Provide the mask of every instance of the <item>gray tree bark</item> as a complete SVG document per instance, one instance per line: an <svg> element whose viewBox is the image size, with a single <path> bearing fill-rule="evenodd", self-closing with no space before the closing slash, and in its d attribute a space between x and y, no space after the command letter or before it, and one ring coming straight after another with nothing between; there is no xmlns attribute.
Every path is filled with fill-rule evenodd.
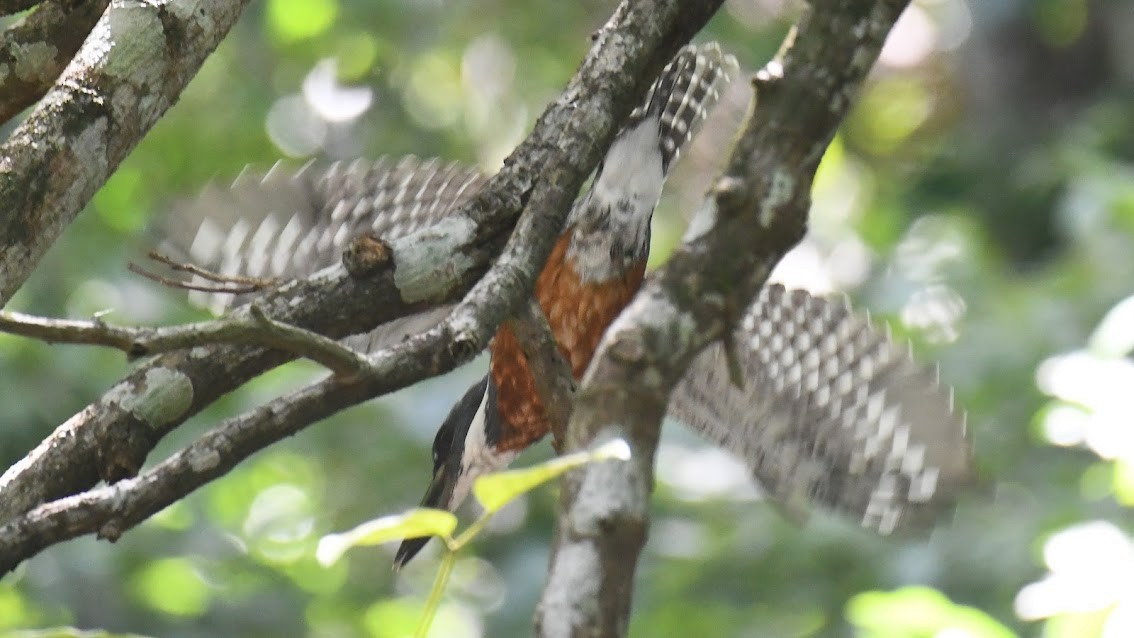
<svg viewBox="0 0 1134 638"><path fill-rule="evenodd" d="M537 633L543 637L622 636L627 634L636 564L647 535L655 453L669 395L697 353L712 341L729 338L741 310L749 305L778 260L801 239L806 230L811 184L816 168L907 0L829 0L815 3L779 55L753 81L758 107L751 113L725 171L705 199L684 242L665 266L650 276L636 298L607 331L579 389L568 428L567 449L578 449L620 436L629 442L634 456L630 462L594 464L572 472L563 480L556 538L548 578L537 613Z"/></svg>

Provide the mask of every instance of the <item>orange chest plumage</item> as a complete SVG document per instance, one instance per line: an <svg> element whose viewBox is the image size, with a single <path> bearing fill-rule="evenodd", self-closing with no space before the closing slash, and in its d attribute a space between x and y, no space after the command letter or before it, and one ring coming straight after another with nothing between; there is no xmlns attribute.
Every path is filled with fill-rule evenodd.
<svg viewBox="0 0 1134 638"><path fill-rule="evenodd" d="M584 373L605 330L629 302L641 285L645 270L645 261L631 266L624 274L601 281L584 281L568 253L573 232L569 228L555 245L544 269L537 280L535 293L559 346L560 351L569 365L577 381ZM497 387L497 403L502 425L497 449L504 451L520 451L549 433L549 426L527 362L512 331L505 325L497 333L490 347L491 357L490 372Z"/></svg>

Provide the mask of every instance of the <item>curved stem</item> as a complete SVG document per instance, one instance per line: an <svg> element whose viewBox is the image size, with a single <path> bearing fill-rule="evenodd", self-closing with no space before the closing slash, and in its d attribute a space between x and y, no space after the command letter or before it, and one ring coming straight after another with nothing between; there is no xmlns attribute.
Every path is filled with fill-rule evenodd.
<svg viewBox="0 0 1134 638"><path fill-rule="evenodd" d="M455 562L456 552L449 548L444 554L441 561L438 573L433 584L431 591L415 634L415 638L425 638L434 618Z"/></svg>

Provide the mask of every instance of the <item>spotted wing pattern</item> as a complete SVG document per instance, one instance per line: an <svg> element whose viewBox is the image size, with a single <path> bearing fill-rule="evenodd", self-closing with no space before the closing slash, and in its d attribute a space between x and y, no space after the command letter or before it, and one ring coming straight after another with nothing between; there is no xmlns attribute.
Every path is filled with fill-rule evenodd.
<svg viewBox="0 0 1134 638"><path fill-rule="evenodd" d="M221 274L289 279L302 277L339 262L344 246L356 235L369 230L390 241L432 224L475 194L486 180L479 171L462 165L407 156L397 159L385 158L324 165L308 164L297 170L278 164L264 174L247 169L229 186L210 185L198 197L177 203L166 217L160 252ZM376 350L437 324L449 310L444 306L385 324L369 334L352 337L346 344L365 351ZM189 300L218 314L249 299L246 295L191 292ZM198 276L192 283L205 283Z"/></svg>
<svg viewBox="0 0 1134 638"><path fill-rule="evenodd" d="M735 56L723 53L718 44L712 42L701 45L688 45L682 48L650 88L644 101L630 116L628 128L637 120L653 114L659 114L659 139L664 168L668 168L679 156L682 149L697 131L719 99L721 91L738 72L739 66Z"/></svg>
<svg viewBox="0 0 1134 638"><path fill-rule="evenodd" d="M749 309L735 335L736 356L745 375L742 389L731 382L723 346L716 343L698 357L671 397L669 414L745 461L766 492L793 517L801 517L815 503L857 518L862 525L884 534L930 528L954 503L960 490L970 483L972 470L964 415L954 407L951 389L941 384L935 371L915 364L908 347L894 342L886 330L875 327L867 317L853 313L846 301L818 297L770 284Z"/></svg>
<svg viewBox="0 0 1134 638"><path fill-rule="evenodd" d="M296 170L279 163L265 174L246 169L230 186L209 186L196 198L176 204L166 220L162 250L220 274L260 277L299 278L338 262L349 239L368 230L391 241L433 223L475 193L485 180L478 171L455 163L411 158L364 160L320 166L313 163ZM218 312L245 299L238 297L195 293L191 300Z"/></svg>

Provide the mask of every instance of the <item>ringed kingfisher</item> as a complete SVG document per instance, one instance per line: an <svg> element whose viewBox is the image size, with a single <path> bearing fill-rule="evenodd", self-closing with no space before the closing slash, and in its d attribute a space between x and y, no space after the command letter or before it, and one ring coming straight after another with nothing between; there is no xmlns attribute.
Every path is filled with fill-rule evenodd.
<svg viewBox="0 0 1134 638"><path fill-rule="evenodd" d="M724 347L716 343L696 358L670 398L669 415L743 460L770 499L795 519L816 504L836 510L883 534L924 529L933 525L972 481L971 452L962 411L954 408L951 388L940 383L935 370L916 364L909 349L839 298L821 297L768 284L744 313L732 339L745 381L739 388L732 382ZM162 251L223 275L298 278L337 264L350 238L367 231L392 241L432 224L467 201L485 182L479 171L454 163L408 158L307 165L297 170L278 164L264 174L248 169L229 186L209 186L198 197L176 203L164 220ZM651 218L668 171L738 69L736 59L714 43L685 46L667 65L616 136L584 195L578 199L536 283L535 294L576 380L584 373L603 333L642 285L649 248ZM525 358L512 331L503 325L490 343L490 370L458 400L436 434L432 447L433 475L421 504L453 511L464 500L475 477L502 468L550 431ZM362 351L374 351L436 324L449 310L443 307L343 340ZM250 297L195 292L190 299L217 312ZM408 539L396 552L395 567L411 559L429 539Z"/></svg>

